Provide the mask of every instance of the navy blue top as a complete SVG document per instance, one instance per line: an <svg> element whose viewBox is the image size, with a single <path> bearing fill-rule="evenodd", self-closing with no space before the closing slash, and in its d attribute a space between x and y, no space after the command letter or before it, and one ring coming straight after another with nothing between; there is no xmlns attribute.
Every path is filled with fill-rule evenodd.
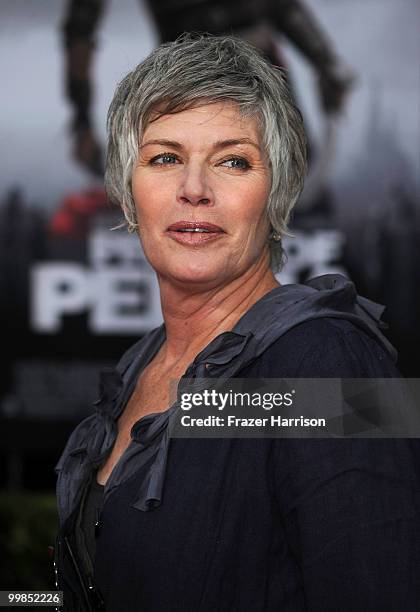
<svg viewBox="0 0 420 612"><path fill-rule="evenodd" d="M139 372L154 355L164 337L160 328L139 344L120 362L121 381L116 373L108 373L96 416L76 429L57 467L60 474L58 490L61 521L58 548L59 586L64 589L64 610L95 610L83 587L93 578L108 611L178 612L330 612L419 610L420 592L420 534L419 445L417 440L394 439L170 439L165 436L165 413L144 417L132 428L132 443L107 481L91 577L77 578L70 556L83 561L83 553L70 555L80 500L94 472L112 448L116 433L114 424L125 404ZM233 377L400 377L394 363L395 354L356 307L354 293L335 276L332 285L317 288L314 293L274 290L252 308L232 331L217 337L192 363L186 374L203 376L226 374ZM282 318L282 307L292 316ZM375 309L370 307L370 316L374 319Z"/></svg>

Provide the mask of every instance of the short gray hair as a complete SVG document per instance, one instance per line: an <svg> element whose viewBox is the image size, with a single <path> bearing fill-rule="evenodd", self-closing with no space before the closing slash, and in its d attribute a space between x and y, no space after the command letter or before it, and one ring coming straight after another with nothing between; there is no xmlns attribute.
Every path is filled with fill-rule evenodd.
<svg viewBox="0 0 420 612"><path fill-rule="evenodd" d="M202 104L224 101L234 101L243 116L256 116L260 127L262 140L270 165L271 187L267 203L267 214L277 241L270 239L271 264L274 270L280 269L283 261L281 238L286 234L289 217L302 189L307 169L306 152L306 139L301 113L295 105L281 70L271 65L257 48L247 41L231 35L216 36L199 33L189 33L180 35L175 41L160 45L119 83L109 109L107 119L108 141L105 178L105 185L108 197L122 208L129 230L137 227L136 212L131 189L131 179L134 166L138 158L139 144L149 122L158 116L181 111Z"/></svg>

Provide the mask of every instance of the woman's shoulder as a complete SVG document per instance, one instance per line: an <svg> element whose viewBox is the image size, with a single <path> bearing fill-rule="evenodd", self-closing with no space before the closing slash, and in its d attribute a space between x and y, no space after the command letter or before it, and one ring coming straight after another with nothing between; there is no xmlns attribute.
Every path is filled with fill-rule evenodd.
<svg viewBox="0 0 420 612"><path fill-rule="evenodd" d="M390 355L377 339L351 321L344 318L328 317L319 317L306 320L293 327L274 341L261 355L256 366L255 376L288 377L395 377L401 376Z"/></svg>

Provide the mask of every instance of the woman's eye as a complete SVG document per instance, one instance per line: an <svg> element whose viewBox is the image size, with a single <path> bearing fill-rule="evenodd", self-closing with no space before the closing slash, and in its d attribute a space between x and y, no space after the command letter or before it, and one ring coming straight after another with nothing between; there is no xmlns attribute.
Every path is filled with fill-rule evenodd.
<svg viewBox="0 0 420 612"><path fill-rule="evenodd" d="M165 165L172 164L176 163L178 157L173 154L168 153L164 153L151 159L151 164L158 165Z"/></svg>
<svg viewBox="0 0 420 612"><path fill-rule="evenodd" d="M236 158L231 158L224 161L221 165L228 165L227 167L233 168L234 169L245 170L250 168L250 164L247 160L243 158L235 157Z"/></svg>

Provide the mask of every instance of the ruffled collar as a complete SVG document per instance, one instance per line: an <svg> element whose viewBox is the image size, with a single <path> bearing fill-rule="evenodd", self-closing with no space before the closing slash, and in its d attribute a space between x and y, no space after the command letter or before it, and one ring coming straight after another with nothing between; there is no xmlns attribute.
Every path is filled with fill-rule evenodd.
<svg viewBox="0 0 420 612"><path fill-rule="evenodd" d="M381 319L384 307L357 295L354 284L342 275L332 274L314 278L304 284L293 284L280 286L267 293L242 316L232 330L218 335L198 354L182 378L232 377L254 360L275 341L290 329L306 320L322 317L334 317L347 319L377 339L395 360L397 355L394 348L379 330L385 326ZM106 368L100 372L100 398L95 402L96 418L89 417L75 430L57 467L58 472L65 464L66 454L77 458L79 474L73 474L74 490L83 479L83 475L112 449L116 436L116 422L134 389L138 377L144 367L153 359L166 337L164 323L147 335L126 352L116 368ZM145 511L157 507L161 502L169 443L168 424L170 416L177 407L176 401L166 412L149 414L141 418L132 428L132 441L114 469L105 488L105 498L126 479L144 466L149 465L146 475L140 481L133 507ZM72 487L71 478L57 483L63 494L66 488L66 500ZM80 465L80 454L84 449L88 458L90 468Z"/></svg>

